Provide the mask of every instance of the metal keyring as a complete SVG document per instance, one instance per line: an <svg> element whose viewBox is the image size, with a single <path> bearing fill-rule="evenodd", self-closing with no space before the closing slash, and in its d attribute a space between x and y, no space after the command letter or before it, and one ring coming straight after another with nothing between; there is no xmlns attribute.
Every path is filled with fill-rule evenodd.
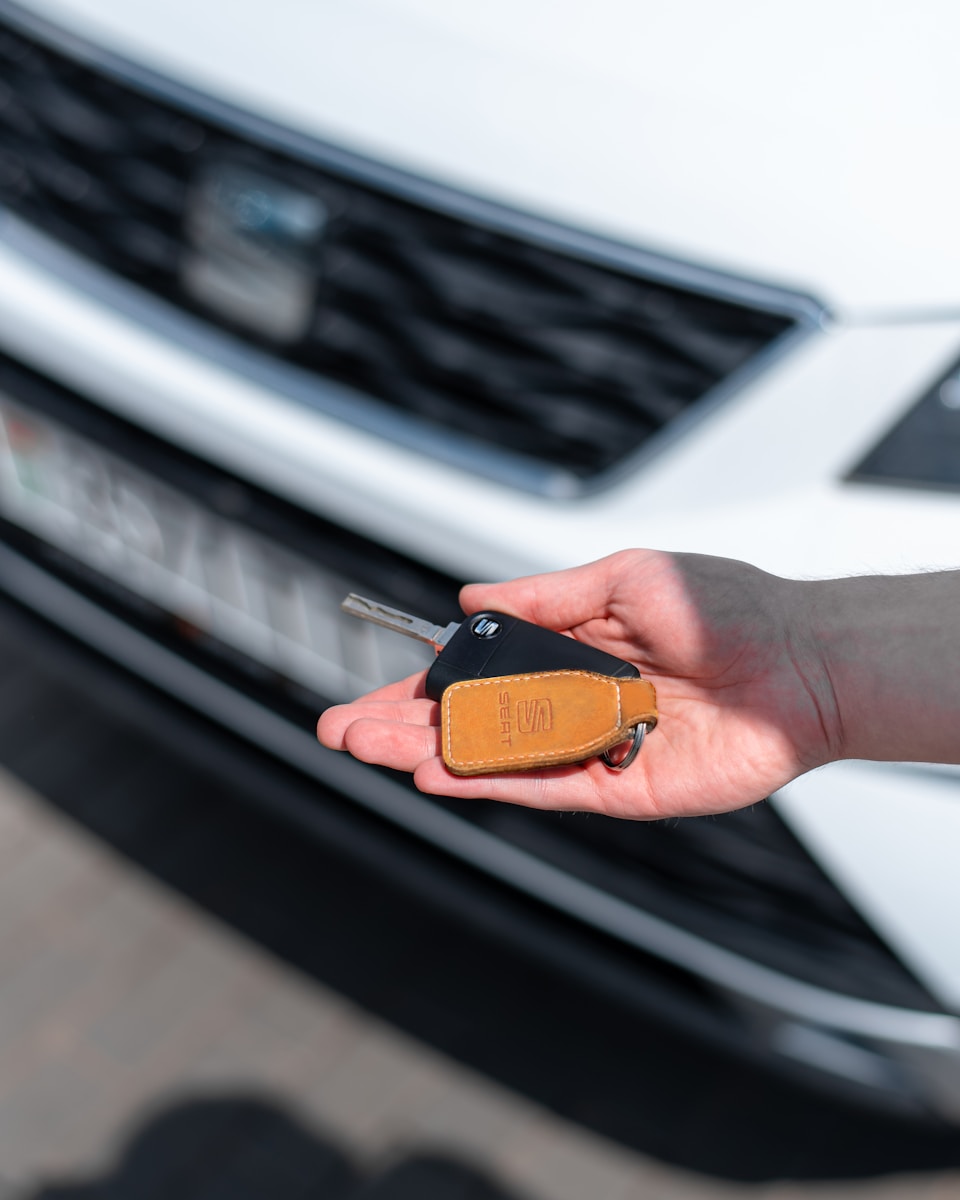
<svg viewBox="0 0 960 1200"><path fill-rule="evenodd" d="M646 723L641 723L633 728L633 734L632 743L623 758L616 763L610 758L609 751L605 751L599 756L601 760L609 769L621 771L627 768L635 759L643 743L647 728Z"/></svg>

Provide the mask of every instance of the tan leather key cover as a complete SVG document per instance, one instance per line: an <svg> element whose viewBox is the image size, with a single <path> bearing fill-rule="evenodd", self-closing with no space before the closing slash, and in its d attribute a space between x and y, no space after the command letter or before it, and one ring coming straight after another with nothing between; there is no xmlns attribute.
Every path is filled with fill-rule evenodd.
<svg viewBox="0 0 960 1200"><path fill-rule="evenodd" d="M656 694L651 682L638 678L620 679L582 670L561 670L460 681L448 686L441 699L442 754L446 767L457 775L472 775L519 771L579 762L599 754L625 740L635 725L657 723Z"/></svg>

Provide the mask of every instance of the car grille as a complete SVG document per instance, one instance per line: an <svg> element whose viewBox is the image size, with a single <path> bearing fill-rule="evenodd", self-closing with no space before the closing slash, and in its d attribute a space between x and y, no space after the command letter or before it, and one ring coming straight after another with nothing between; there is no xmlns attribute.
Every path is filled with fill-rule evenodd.
<svg viewBox="0 0 960 1200"><path fill-rule="evenodd" d="M595 886L704 939L805 982L856 997L920 1010L939 1011L939 1006L842 895L767 802L739 812L667 822L629 822L591 814L549 814L494 804L477 813L461 810L484 827Z"/></svg>
<svg viewBox="0 0 960 1200"><path fill-rule="evenodd" d="M361 179L342 166L324 166L322 146L311 163L245 135L149 95L11 28L0 26L0 202L65 245L154 294L261 345L275 359L348 387L459 446L460 462L465 448L483 446L549 467L573 489L607 471L756 356L796 322L798 301L738 302L617 269L583 247L572 254L535 238L511 236L482 219L464 219L437 211L437 194L421 205ZM200 193L217 171L235 182L234 208L252 201L260 180L307 206L325 226L316 243L264 253L249 271L251 285L273 273L278 294L252 319L199 296L194 279L198 244L209 250ZM304 318L274 329L270 317L300 291ZM603 243L605 255L634 253Z"/></svg>

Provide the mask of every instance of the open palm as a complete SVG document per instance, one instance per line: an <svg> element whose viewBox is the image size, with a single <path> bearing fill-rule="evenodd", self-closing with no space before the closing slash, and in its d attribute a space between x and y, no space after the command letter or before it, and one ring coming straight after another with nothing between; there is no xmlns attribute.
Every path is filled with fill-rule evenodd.
<svg viewBox="0 0 960 1200"><path fill-rule="evenodd" d="M431 794L501 800L540 808L593 811L640 820L718 812L756 802L800 773L834 757L836 716L828 677L790 608L795 585L733 560L631 549L570 570L494 584L473 584L460 597L466 612L492 608L558 630L631 662L656 685L660 720L634 763L624 772L612 771L596 759L582 765L521 773L462 778L449 773L440 757L438 705L423 694L425 672L386 686L352 703L326 710L317 726L320 742L365 760L412 772L418 789Z"/></svg>

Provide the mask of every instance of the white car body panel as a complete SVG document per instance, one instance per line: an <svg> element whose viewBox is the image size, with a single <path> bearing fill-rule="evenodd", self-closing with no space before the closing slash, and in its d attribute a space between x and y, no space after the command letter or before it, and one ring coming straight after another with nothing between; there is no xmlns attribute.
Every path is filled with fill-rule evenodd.
<svg viewBox="0 0 960 1200"><path fill-rule="evenodd" d="M955 212L960 101L955 6L931 1L881 11L863 0L840 7L816 0L785 30L783 12L746 0L716 8L692 1L659 7L604 0L586 10L531 0L520 9L499 0L477 9L429 0L276 1L270 6L207 4L130 5L129 0L34 0L30 9L160 72L309 133L497 200L704 265L803 290L824 301L836 317L644 461L598 494L566 502L526 494L447 466L288 400L197 353L177 346L47 268L9 222L0 221L0 346L163 435L330 518L465 577L499 577L568 565L636 544L740 557L785 575L807 577L954 567L960 558L960 498L946 493L845 483L846 472L960 355L960 251ZM960 908L960 873L951 867L960 841L960 779L956 775L849 764L824 769L787 788L775 802L836 880L943 1003L960 1011L960 946L951 918Z"/></svg>
<svg viewBox="0 0 960 1200"><path fill-rule="evenodd" d="M777 808L831 873L841 880L854 903L869 912L873 924L945 1005L960 1013L960 939L957 935L957 847L960 843L960 770L907 765L890 766L872 763L843 763L795 781L776 797Z"/></svg>

